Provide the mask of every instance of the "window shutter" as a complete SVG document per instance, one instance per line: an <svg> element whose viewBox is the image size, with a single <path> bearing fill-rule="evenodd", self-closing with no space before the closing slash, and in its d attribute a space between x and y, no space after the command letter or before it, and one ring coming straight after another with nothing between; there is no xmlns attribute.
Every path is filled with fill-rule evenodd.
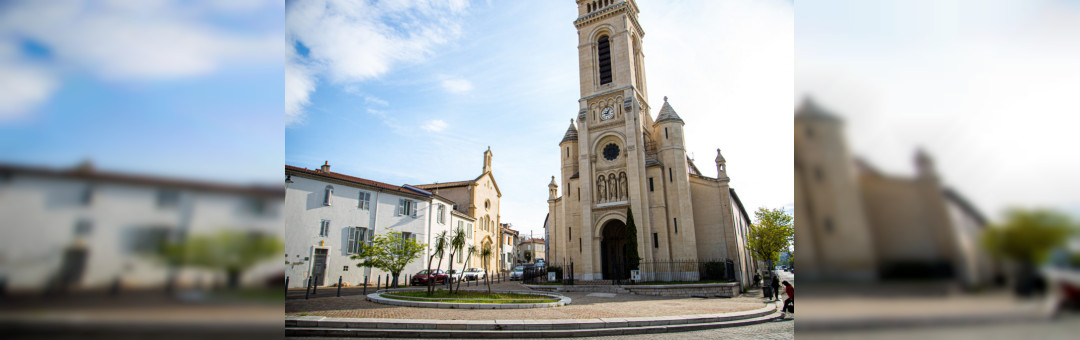
<svg viewBox="0 0 1080 340"><path fill-rule="evenodd" d="M411 209L411 216L416 217L417 213L417 206L416 208L417 202L413 201L412 200Z"/></svg>
<svg viewBox="0 0 1080 340"><path fill-rule="evenodd" d="M348 254L355 254L355 243L356 229L357 228L353 227L348 228L346 252Z"/></svg>
<svg viewBox="0 0 1080 340"><path fill-rule="evenodd" d="M395 213L395 216L399 216L403 214L404 204L404 199L399 199L399 203Z"/></svg>

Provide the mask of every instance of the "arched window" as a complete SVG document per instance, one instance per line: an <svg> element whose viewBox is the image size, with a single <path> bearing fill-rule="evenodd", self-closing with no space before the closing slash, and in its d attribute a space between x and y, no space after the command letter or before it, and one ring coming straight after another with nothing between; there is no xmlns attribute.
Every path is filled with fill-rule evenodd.
<svg viewBox="0 0 1080 340"><path fill-rule="evenodd" d="M597 48L599 64L599 68L600 84L612 83L611 55L610 50L609 36L603 36L598 39Z"/></svg>
<svg viewBox="0 0 1080 340"><path fill-rule="evenodd" d="M325 187L325 193L323 205L330 206L332 201L333 191L333 187L329 185Z"/></svg>

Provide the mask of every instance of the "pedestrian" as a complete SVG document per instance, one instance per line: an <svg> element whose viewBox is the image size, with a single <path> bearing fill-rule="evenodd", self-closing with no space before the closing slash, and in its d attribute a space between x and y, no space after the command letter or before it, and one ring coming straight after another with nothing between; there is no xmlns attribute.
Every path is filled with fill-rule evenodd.
<svg viewBox="0 0 1080 340"><path fill-rule="evenodd" d="M782 310L786 317L786 313L793 313L794 289L792 285L786 280L781 283L785 286L785 292L788 296L784 303L783 310Z"/></svg>
<svg viewBox="0 0 1080 340"><path fill-rule="evenodd" d="M779 301L779 292L780 282L777 275L773 275L772 280L770 285L772 289L771 293L773 294L773 301Z"/></svg>
<svg viewBox="0 0 1080 340"><path fill-rule="evenodd" d="M761 282L761 277L759 273L755 273L755 275L753 278L753 286L760 286Z"/></svg>

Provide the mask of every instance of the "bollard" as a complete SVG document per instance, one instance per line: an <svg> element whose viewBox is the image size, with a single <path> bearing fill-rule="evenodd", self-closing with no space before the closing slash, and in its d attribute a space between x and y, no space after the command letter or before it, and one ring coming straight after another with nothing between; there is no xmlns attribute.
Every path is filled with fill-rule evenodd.
<svg viewBox="0 0 1080 340"><path fill-rule="evenodd" d="M305 299L309 299L310 294L311 282L311 277L308 277L305 286Z"/></svg>
<svg viewBox="0 0 1080 340"><path fill-rule="evenodd" d="M285 283L285 287L286 293L287 293L289 286L289 278L287 275ZM201 276L200 278L200 289L201 287Z"/></svg>
<svg viewBox="0 0 1080 340"><path fill-rule="evenodd" d="M116 296L119 294L121 285L120 278L118 275L114 280L110 288L110 293L108 293L112 296Z"/></svg>
<svg viewBox="0 0 1080 340"><path fill-rule="evenodd" d="M365 275L364 278L364 282L363 295L367 295L368 280L368 276Z"/></svg>
<svg viewBox="0 0 1080 340"><path fill-rule="evenodd" d="M381 276L378 276L377 279L376 293L380 288L381 284Z"/></svg>
<svg viewBox="0 0 1080 340"><path fill-rule="evenodd" d="M339 278L337 288L337 292L336 296L339 297L341 296L342 277L343 276L339 276Z"/></svg>
<svg viewBox="0 0 1080 340"><path fill-rule="evenodd" d="M317 288L318 286L316 280L311 280L312 282L312 295L317 295Z"/></svg>
<svg viewBox="0 0 1080 340"><path fill-rule="evenodd" d="M390 274L388 274L386 275L387 279L387 286L385 287L390 288L391 283L391 279Z"/></svg>

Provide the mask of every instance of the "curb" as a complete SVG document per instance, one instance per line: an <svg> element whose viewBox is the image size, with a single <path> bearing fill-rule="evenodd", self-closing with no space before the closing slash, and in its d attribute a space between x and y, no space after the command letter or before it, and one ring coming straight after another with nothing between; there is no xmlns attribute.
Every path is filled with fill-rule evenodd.
<svg viewBox="0 0 1080 340"><path fill-rule="evenodd" d="M1050 320L1049 316L1037 314L1004 314L1000 315L970 316L961 315L951 316L938 316L914 318L872 318L837 320L800 320L798 327L799 332L817 332L863 330L898 329L923 328L958 326L968 326L992 324L1022 323L1027 322L1045 321Z"/></svg>
<svg viewBox="0 0 1080 340"><path fill-rule="evenodd" d="M380 294L401 291L420 291L419 289L407 288L402 289L394 289L380 290L366 296L366 300L381 304L423 308L464 309L513 309L546 308L557 307L567 305L573 302L571 298L561 295L548 292L524 291L496 291L500 293L523 293L550 297L559 299L559 301L543 303L513 303L501 304L467 303L431 302L401 300L384 297Z"/></svg>
<svg viewBox="0 0 1080 340"><path fill-rule="evenodd" d="M775 305L770 304L756 310L727 313L653 317L547 320L417 320L383 319L332 318L317 316L285 317L285 336L396 337L419 338L423 337L458 338L505 338L524 337L529 338L552 337L600 336L676 332L748 325L780 319L781 314Z"/></svg>

